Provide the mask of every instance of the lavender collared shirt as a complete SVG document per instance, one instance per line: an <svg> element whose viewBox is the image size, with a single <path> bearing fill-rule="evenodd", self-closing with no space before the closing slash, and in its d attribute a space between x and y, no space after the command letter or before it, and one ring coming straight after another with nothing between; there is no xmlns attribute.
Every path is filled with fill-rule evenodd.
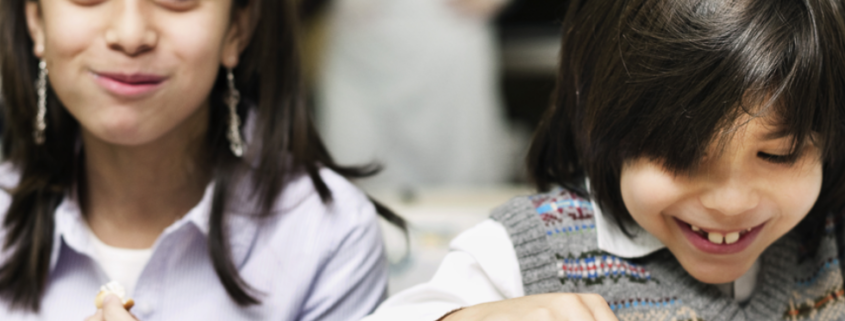
<svg viewBox="0 0 845 321"><path fill-rule="evenodd" d="M207 247L208 221L213 185L208 186L201 201L183 217L164 230L154 244L152 256L141 273L134 292L129 294L137 303L130 311L140 320L358 320L373 310L384 297L387 280L387 269L381 236L374 207L363 193L335 172L323 169L320 174L333 193L334 202L327 205L322 202L308 177L304 176L289 183L274 208L275 215L262 219L235 213L229 215L228 228L233 260L243 279L259 293L260 305L242 308L229 297L213 269ZM83 320L96 312L93 301L101 285L109 281L104 271L94 259L86 223L76 202L72 197L66 197L55 212L55 231L49 278L39 315L10 309L7 302L0 301L0 320L8 321L29 320ZM0 187L15 187L18 177L17 171L7 163L0 166ZM0 191L0 219L10 204L9 194ZM251 196L249 188L237 188L236 195ZM1 263L10 253L0 253ZM5 232L0 229L0 240L5 240Z"/></svg>

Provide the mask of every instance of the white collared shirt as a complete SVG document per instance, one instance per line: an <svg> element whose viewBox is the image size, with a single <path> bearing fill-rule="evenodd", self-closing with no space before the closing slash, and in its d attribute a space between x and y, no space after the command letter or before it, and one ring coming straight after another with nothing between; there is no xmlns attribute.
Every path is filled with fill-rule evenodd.
<svg viewBox="0 0 845 321"><path fill-rule="evenodd" d="M450 253L445 257L437 271L429 282L418 285L396 294L383 303L375 312L361 321L389 321L396 320L419 321L432 321L457 308L524 296L522 277L514 248L509 235L502 224L491 219L487 219L457 236L450 244ZM623 258L640 258L666 247L659 240L638 226L628 226L629 230L636 235L633 239L628 237L614 224L607 221L597 205L593 203L598 241L598 245L601 250ZM756 262L753 268L732 284L720 285L720 290L729 293L733 290L735 298L740 301L747 299L753 290L759 268Z"/></svg>

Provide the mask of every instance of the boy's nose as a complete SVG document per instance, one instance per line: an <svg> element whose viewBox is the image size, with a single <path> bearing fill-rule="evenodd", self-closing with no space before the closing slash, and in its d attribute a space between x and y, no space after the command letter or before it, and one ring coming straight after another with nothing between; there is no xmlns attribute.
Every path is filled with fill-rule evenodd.
<svg viewBox="0 0 845 321"><path fill-rule="evenodd" d="M739 215L757 207L760 201L760 196L750 183L739 178L731 178L719 184L714 185L705 190L700 197L700 201L705 208L719 212L720 214L728 216Z"/></svg>

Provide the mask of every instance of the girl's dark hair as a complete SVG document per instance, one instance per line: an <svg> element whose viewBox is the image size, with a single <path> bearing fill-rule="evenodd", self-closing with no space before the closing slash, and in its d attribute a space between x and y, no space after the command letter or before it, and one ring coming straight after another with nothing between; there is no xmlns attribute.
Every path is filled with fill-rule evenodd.
<svg viewBox="0 0 845 321"><path fill-rule="evenodd" d="M622 228L633 221L623 202L619 185L621 171L625 162L641 157L658 161L677 176L692 173L712 143L722 146L741 116L777 115L793 142L790 159L796 159L809 138L820 147L823 166L823 181L820 197L802 225L818 225L827 213L845 204L845 61L845 8L841 0L572 0L563 23L559 71L553 107L548 110L535 135L528 156L529 175L540 190L547 190L553 185L561 185L587 198L588 191ZM584 178L590 178L590 192L583 186Z"/></svg>
<svg viewBox="0 0 845 321"><path fill-rule="evenodd" d="M210 123L207 139L215 183L210 220L208 246L212 262L220 281L233 300L243 306L260 303L255 293L240 276L230 257L225 226L227 203L233 192L231 187L239 182L237 172L250 171L256 201L263 215L268 215L286 183L298 175L307 175L324 202L331 202L331 192L319 174L320 168L329 168L348 178L357 178L371 175L378 171L376 167L344 167L335 163L318 136L304 102L305 96L300 71L297 12L291 1L267 0L234 0L233 19L237 10L248 10L255 29L252 40L241 55L241 62L234 72L243 98L238 111L243 120L249 113L254 115L254 140L259 142L255 160L250 164L232 155L225 134L227 117L222 99L226 90L225 74L221 72L211 92ZM11 191L11 203L2 225L7 232L3 250L10 252L0 268L0 296L15 308L38 310L48 277L54 230L53 211L81 176L81 155L77 155L75 148L80 125L65 109L53 93L49 93L46 141L41 147L34 144L33 131L36 108L36 93L35 86L38 60L32 53L33 43L28 33L24 13L26 0L0 0L0 75L5 104L3 108L6 127L3 132L3 155L21 172L20 184ZM374 201L376 209L381 216L404 229L404 220Z"/></svg>

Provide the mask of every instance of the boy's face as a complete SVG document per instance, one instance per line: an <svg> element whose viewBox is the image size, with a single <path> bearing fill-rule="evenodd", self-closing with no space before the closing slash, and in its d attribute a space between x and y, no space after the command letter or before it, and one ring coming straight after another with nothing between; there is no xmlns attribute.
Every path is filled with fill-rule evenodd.
<svg viewBox="0 0 845 321"><path fill-rule="evenodd" d="M624 202L635 221L665 244L689 273L698 280L707 283L723 283L733 281L746 272L765 249L799 223L809 212L819 195L822 182L822 166L819 149L808 143L795 163L784 163L781 156L790 153L791 137L779 137L777 128L764 118L756 118L741 127L720 153L708 153L715 156L704 159L700 168L692 175L675 175L667 171L657 162L642 158L626 163L621 173L621 191Z"/></svg>

